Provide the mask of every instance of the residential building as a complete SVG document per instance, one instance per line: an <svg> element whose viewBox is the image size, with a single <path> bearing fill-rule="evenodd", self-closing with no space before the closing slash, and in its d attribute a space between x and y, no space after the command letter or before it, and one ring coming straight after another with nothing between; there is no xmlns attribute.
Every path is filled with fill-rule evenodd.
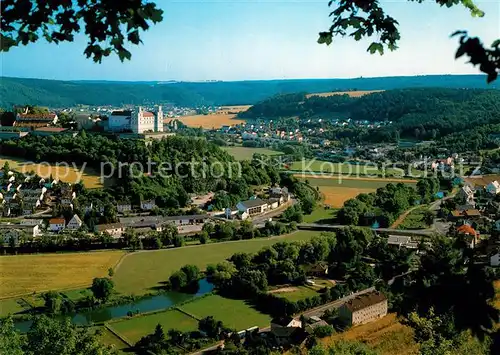
<svg viewBox="0 0 500 355"><path fill-rule="evenodd" d="M291 338L296 331L301 330L302 324L300 320L290 317L284 317L280 318L275 318L271 320L271 333L274 337L278 345L281 345L289 343Z"/></svg>
<svg viewBox="0 0 500 355"><path fill-rule="evenodd" d="M112 112L108 119L108 130L114 132L119 132L126 131L130 130L130 125L132 114L132 110L120 110Z"/></svg>
<svg viewBox="0 0 500 355"><path fill-rule="evenodd" d="M82 220L80 219L78 215L75 214L68 223L67 222L66 228L70 230L76 230L80 229L83 224Z"/></svg>
<svg viewBox="0 0 500 355"><path fill-rule="evenodd" d="M57 123L58 118L56 114L51 113L33 114L29 114L27 110L23 113L19 113L16 115L16 119L13 125L16 127L27 127L33 129L43 127L47 127L56 123Z"/></svg>
<svg viewBox="0 0 500 355"><path fill-rule="evenodd" d="M494 254L490 257L490 266L495 266L493 267L500 266L500 252L498 252Z"/></svg>
<svg viewBox="0 0 500 355"><path fill-rule="evenodd" d="M323 277L328 274L329 267L328 266L326 263L318 263L313 265L312 265L307 268L307 275L310 275L319 277Z"/></svg>
<svg viewBox="0 0 500 355"><path fill-rule="evenodd" d="M190 215L172 216L168 216L164 217L164 220L172 223L177 226L180 225L184 225L203 224L210 216L207 214L201 214L199 215Z"/></svg>
<svg viewBox="0 0 500 355"><path fill-rule="evenodd" d="M305 331L310 335L313 335L316 328L324 326L329 326L329 324L327 322L316 316L313 316L308 319L308 323L305 327Z"/></svg>
<svg viewBox="0 0 500 355"><path fill-rule="evenodd" d="M41 233L40 226L36 225L32 226L33 225L10 224L0 224L0 235L4 237L8 235L12 237L16 238L16 242L21 235L25 235L25 236L33 238L39 236Z"/></svg>
<svg viewBox="0 0 500 355"><path fill-rule="evenodd" d="M389 235L387 242L390 245L394 245L399 247L400 248L402 247L410 249L417 249L419 243L412 241L411 237L407 236L391 235Z"/></svg>
<svg viewBox="0 0 500 355"><path fill-rule="evenodd" d="M266 212L269 206L268 207L268 202L265 201L260 199L252 199L254 200L250 200L239 202L236 206L240 212L245 212L250 216L257 215Z"/></svg>
<svg viewBox="0 0 500 355"><path fill-rule="evenodd" d="M140 202L140 206L142 210L149 211L156 207L156 204L154 200L145 200Z"/></svg>
<svg viewBox="0 0 500 355"><path fill-rule="evenodd" d="M65 229L65 222L64 218L53 218L49 220L49 230L53 232L59 232Z"/></svg>
<svg viewBox="0 0 500 355"><path fill-rule="evenodd" d="M367 323L375 320L387 315L388 305L386 296L382 293L378 291L373 291L355 297L355 298L348 301L339 308L339 316L348 326Z"/></svg>
<svg viewBox="0 0 500 355"><path fill-rule="evenodd" d="M467 220L476 219L481 218L481 214L479 210L475 209L470 209L468 210L464 210L460 211L458 210L454 210L450 212L449 219L456 221L469 219Z"/></svg>
<svg viewBox="0 0 500 355"><path fill-rule="evenodd" d="M462 187L457 194L459 196L461 200L465 202L465 204L471 204L474 200L474 192L469 185L466 185Z"/></svg>
<svg viewBox="0 0 500 355"><path fill-rule="evenodd" d="M108 233L111 237L116 238L120 238L124 232L125 228L123 224L119 223L112 223L114 224L109 224L97 225L95 230L99 233Z"/></svg>
<svg viewBox="0 0 500 355"><path fill-rule="evenodd" d="M468 247L472 248L476 248L475 247L479 241L480 236L478 232L468 224L464 224L456 229L457 233L466 236L466 241L468 245Z"/></svg>
<svg viewBox="0 0 500 355"><path fill-rule="evenodd" d="M118 213L124 213L131 212L132 210L132 205L128 203L118 203L116 207Z"/></svg>
<svg viewBox="0 0 500 355"><path fill-rule="evenodd" d="M491 194L494 195L500 194L500 184L499 182L495 180L495 181L489 183L486 187L486 191Z"/></svg>
<svg viewBox="0 0 500 355"><path fill-rule="evenodd" d="M43 220L41 219L22 219L20 222L21 225L28 226L36 226L36 225L40 226L43 224Z"/></svg>

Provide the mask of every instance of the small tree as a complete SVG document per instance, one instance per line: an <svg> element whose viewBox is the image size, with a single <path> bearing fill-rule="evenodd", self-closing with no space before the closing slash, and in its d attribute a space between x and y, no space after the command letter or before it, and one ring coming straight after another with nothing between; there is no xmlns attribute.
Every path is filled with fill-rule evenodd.
<svg viewBox="0 0 500 355"><path fill-rule="evenodd" d="M108 275L109 277L113 277L114 276L114 272L113 268L109 268L108 271Z"/></svg>
<svg viewBox="0 0 500 355"><path fill-rule="evenodd" d="M47 309L49 313L54 314L56 314L60 313L61 309L62 302L62 298L60 293L54 291L50 291L48 292L43 294L42 297L44 301L45 308Z"/></svg>
<svg viewBox="0 0 500 355"><path fill-rule="evenodd" d="M92 283L91 290L95 298L99 300L99 301L106 302L109 298L112 293L114 288L114 284L112 280L108 278L94 278Z"/></svg>
<svg viewBox="0 0 500 355"><path fill-rule="evenodd" d="M172 290L180 290L185 287L186 287L187 283L187 278L186 274L182 271L176 271L171 275L169 279L170 285Z"/></svg>

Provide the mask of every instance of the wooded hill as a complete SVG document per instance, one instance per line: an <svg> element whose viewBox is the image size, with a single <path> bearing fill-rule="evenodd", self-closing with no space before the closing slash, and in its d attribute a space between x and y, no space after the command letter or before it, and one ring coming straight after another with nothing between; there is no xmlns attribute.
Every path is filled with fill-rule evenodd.
<svg viewBox="0 0 500 355"><path fill-rule="evenodd" d="M390 121L394 123L386 129L400 132L401 136L414 136L416 128L422 132L436 131L433 138L464 130L474 126L500 123L500 90L433 88L414 88L390 90L374 93L357 98L341 95L325 97L313 96L307 98L305 94L290 94L275 96L265 100L253 106L248 110L239 114L240 118L267 119L298 117L304 120L314 117L321 117L335 119L351 118L355 120L378 121Z"/></svg>
<svg viewBox="0 0 500 355"><path fill-rule="evenodd" d="M112 105L158 103L171 103L183 106L253 104L274 95L301 92L313 93L352 90L385 90L414 87L484 88L500 88L496 82L488 86L483 75L437 75L431 76L397 77L342 79L271 80L267 81L205 82L120 82L94 81L65 81L1 77L0 94L0 107L11 109L12 105L34 105L47 106L55 108L73 106L80 104L89 105Z"/></svg>

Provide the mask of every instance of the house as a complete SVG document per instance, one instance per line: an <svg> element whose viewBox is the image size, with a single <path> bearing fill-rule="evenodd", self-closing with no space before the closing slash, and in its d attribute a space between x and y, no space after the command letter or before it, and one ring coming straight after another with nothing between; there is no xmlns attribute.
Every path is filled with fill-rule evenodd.
<svg viewBox="0 0 500 355"><path fill-rule="evenodd" d="M38 225L30 226L32 225L10 224L0 224L0 236L4 236L9 235L15 238L17 243L18 238L22 235L33 238L39 236L41 233L40 226Z"/></svg>
<svg viewBox="0 0 500 355"><path fill-rule="evenodd" d="M479 241L480 234L473 228L469 225L465 224L456 229L456 230L459 235L463 235L466 236L466 241L468 245L470 248L474 248L477 244Z"/></svg>
<svg viewBox="0 0 500 355"><path fill-rule="evenodd" d="M141 201L140 204L142 210L149 211L153 209L156 205L154 200L144 200L146 201Z"/></svg>
<svg viewBox="0 0 500 355"><path fill-rule="evenodd" d="M36 225L40 226L43 224L43 220L41 219L22 219L20 222L21 225L30 226L36 226Z"/></svg>
<svg viewBox="0 0 500 355"><path fill-rule="evenodd" d="M274 337L278 345L289 344L290 340L294 333L301 330L302 324L300 320L290 317L282 317L280 318L275 318L271 320L271 333Z"/></svg>
<svg viewBox="0 0 500 355"><path fill-rule="evenodd" d="M457 194L462 201L465 201L466 204L472 203L474 200L474 192L469 185L466 185L462 187Z"/></svg>
<svg viewBox="0 0 500 355"><path fill-rule="evenodd" d="M119 213L126 213L132 211L132 207L131 204L127 203L118 203L116 206L118 214Z"/></svg>
<svg viewBox="0 0 500 355"><path fill-rule="evenodd" d="M310 335L313 335L316 328L324 326L329 326L329 324L327 322L316 316L313 316L308 319L308 323L305 327L305 331Z"/></svg>
<svg viewBox="0 0 500 355"><path fill-rule="evenodd" d="M80 229L83 224L82 220L80 219L78 215L75 214L68 223L67 222L66 228L72 230L76 230Z"/></svg>
<svg viewBox="0 0 500 355"><path fill-rule="evenodd" d="M371 322L387 315L388 305L386 296L382 293L378 291L373 291L355 297L347 302L339 308L339 317L349 326Z"/></svg>
<svg viewBox="0 0 500 355"><path fill-rule="evenodd" d="M201 214L197 215L188 215L174 216L170 216L164 217L164 221L167 221L172 223L177 226L180 225L186 225L203 224L210 216L207 214Z"/></svg>
<svg viewBox="0 0 500 355"><path fill-rule="evenodd" d="M24 113L18 113L15 121L13 125L16 127L27 127L32 129L42 127L48 127L48 126L56 123L58 119L57 115L52 113L29 114L27 108Z"/></svg>
<svg viewBox="0 0 500 355"><path fill-rule="evenodd" d="M449 219L453 221L457 221L469 219L477 219L481 217L481 213L476 209L471 209L467 210L462 210L464 211L455 210L451 211L449 215Z"/></svg>
<svg viewBox="0 0 500 355"><path fill-rule="evenodd" d="M260 199L254 199L252 200L242 201L238 203L236 207L237 207L240 212L245 212L250 216L257 215L265 212L268 208L268 202L265 201Z"/></svg>
<svg viewBox="0 0 500 355"><path fill-rule="evenodd" d="M391 235L389 235L387 242L388 245L394 245L399 247L397 248L405 247L403 248L412 249L417 249L419 243L412 241L411 237L407 236Z"/></svg>
<svg viewBox="0 0 500 355"><path fill-rule="evenodd" d="M329 266L325 263L318 263L312 265L308 267L306 271L307 275L310 275L319 277L323 277L328 274Z"/></svg>
<svg viewBox="0 0 500 355"><path fill-rule="evenodd" d="M107 224L97 225L96 227L96 231L100 234L104 233L108 233L111 237L116 238L120 238L124 232L125 228L123 224L119 223L114 223L112 224Z"/></svg>
<svg viewBox="0 0 500 355"><path fill-rule="evenodd" d="M489 183L485 188L487 192L493 195L495 195L500 194L500 184L499 182L495 180L495 181Z"/></svg>
<svg viewBox="0 0 500 355"><path fill-rule="evenodd" d="M65 229L65 222L64 218L53 218L49 220L49 230L53 232L59 232Z"/></svg>
<svg viewBox="0 0 500 355"><path fill-rule="evenodd" d="M280 188L282 187L271 187L269 190L269 197L274 199L275 198L279 200L280 205L290 200L290 195L287 188L286 187Z"/></svg>
<svg viewBox="0 0 500 355"><path fill-rule="evenodd" d="M490 257L490 266L500 266L500 252L498 252L496 253Z"/></svg>

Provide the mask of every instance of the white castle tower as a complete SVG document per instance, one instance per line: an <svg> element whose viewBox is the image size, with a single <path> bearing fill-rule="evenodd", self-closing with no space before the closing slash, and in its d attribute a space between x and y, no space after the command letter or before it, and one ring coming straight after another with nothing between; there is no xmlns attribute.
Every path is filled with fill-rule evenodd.
<svg viewBox="0 0 500 355"><path fill-rule="evenodd" d="M157 110L155 120L155 132L163 132L164 122L163 124L164 119L164 115L162 110L162 106L160 105Z"/></svg>

